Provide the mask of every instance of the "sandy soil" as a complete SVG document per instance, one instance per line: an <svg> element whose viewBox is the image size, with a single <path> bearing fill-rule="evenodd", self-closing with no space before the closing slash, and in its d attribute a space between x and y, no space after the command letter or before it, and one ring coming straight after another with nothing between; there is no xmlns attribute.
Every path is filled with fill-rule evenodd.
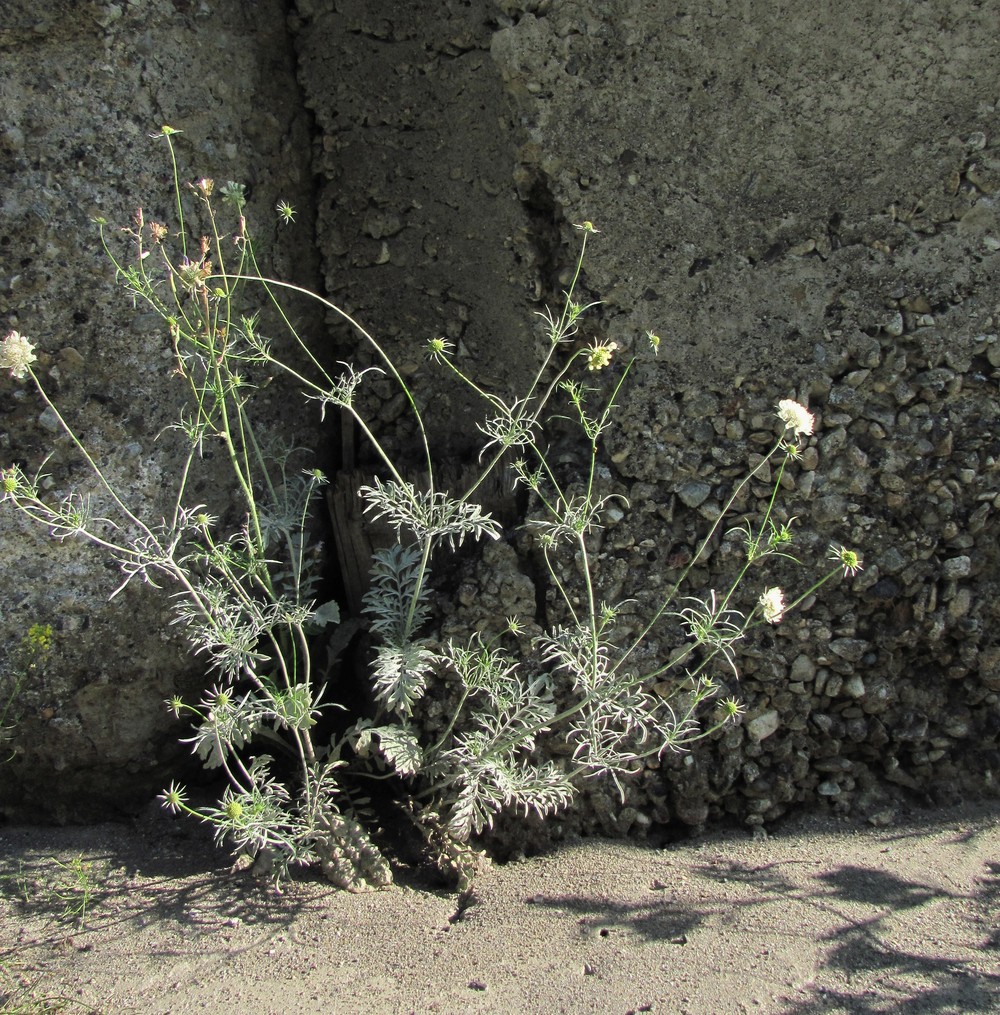
<svg viewBox="0 0 1000 1015"><path fill-rule="evenodd" d="M1000 1013L1000 807L914 813L892 828L874 829L814 818L787 825L762 842L738 833L716 834L657 850L590 839L484 873L467 905L448 892L431 889L419 871L400 869L396 888L360 896L338 893L319 881L294 882L280 897L243 874L230 874L225 856L174 825L0 830L0 999L4 1011L319 1013L649 1012L694 1015L729 1013ZM93 890L83 921L76 914L88 886Z"/></svg>

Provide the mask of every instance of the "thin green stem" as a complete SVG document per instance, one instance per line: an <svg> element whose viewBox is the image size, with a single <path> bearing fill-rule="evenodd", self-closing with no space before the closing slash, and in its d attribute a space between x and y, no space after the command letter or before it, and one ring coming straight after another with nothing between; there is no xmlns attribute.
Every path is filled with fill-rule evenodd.
<svg viewBox="0 0 1000 1015"><path fill-rule="evenodd" d="M738 500L748 485L770 460L771 455L780 445L780 440L773 450L757 464L734 488L720 512L701 541L695 553L640 633L636 636L615 665L614 672L619 669L645 640L653 628L674 602L677 592L703 554L714 537L733 504Z"/></svg>
<svg viewBox="0 0 1000 1015"><path fill-rule="evenodd" d="M179 171L174 147L171 137L171 133L163 132L167 144L171 160L176 208L183 255L187 257L187 231L185 227L183 203L181 197L182 190L180 182Z"/></svg>
<svg viewBox="0 0 1000 1015"><path fill-rule="evenodd" d="M129 521L147 535L152 536L152 532L128 507L120 497L90 454L49 397L34 371L28 366L27 371L47 407L52 411L60 425L118 508Z"/></svg>
<svg viewBox="0 0 1000 1015"><path fill-rule="evenodd" d="M422 414L417 405L413 394L391 358L373 336L349 314L331 301L309 290L297 285L270 278L265 279L254 275L227 276L233 281L243 281L259 283L301 294L317 302L337 315L354 329L376 353L402 390L416 421L421 438L422 451L430 486L430 493L434 491L434 467Z"/></svg>

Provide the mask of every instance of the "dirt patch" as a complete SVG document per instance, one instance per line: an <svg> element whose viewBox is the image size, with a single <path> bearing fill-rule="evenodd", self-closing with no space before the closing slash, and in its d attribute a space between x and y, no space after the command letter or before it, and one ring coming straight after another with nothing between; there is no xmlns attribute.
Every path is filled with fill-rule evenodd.
<svg viewBox="0 0 1000 1015"><path fill-rule="evenodd" d="M826 819L791 823L770 838L718 834L655 850L601 840L580 840L548 854L488 870L466 900L430 886L419 869L398 869L395 888L351 897L314 880L292 883L280 897L243 874L230 874L224 857L182 823L61 829L10 828L0 834L0 965L8 971L0 999L61 998L66 1010L165 1013L235 1010L243 1012L533 1012L810 1013L996 1012L1000 1003L1000 822L995 808L913 813L893 828L872 829ZM82 897L74 872L84 866L94 890L83 923L69 911Z"/></svg>

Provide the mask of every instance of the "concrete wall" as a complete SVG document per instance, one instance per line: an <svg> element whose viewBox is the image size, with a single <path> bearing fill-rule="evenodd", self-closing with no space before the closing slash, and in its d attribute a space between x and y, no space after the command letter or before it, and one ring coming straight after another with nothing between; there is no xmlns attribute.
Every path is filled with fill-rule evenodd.
<svg viewBox="0 0 1000 1015"><path fill-rule="evenodd" d="M454 460L475 455L475 407L422 358L425 339L445 334L493 390L514 391L539 360L535 311L559 296L576 249L575 221L597 224L583 291L604 303L583 337L602 336L639 357L603 454L602 481L631 505L604 534L597 576L603 595L649 605L692 551L749 459L774 432L773 403L788 396L808 403L820 423L788 490L787 513L799 516L800 558L821 561L831 541L859 548L865 572L825 590L809 608L747 644L735 692L750 709L744 725L650 771L633 785L626 810L599 784L573 825L609 831L701 823L728 815L757 826L799 806L828 806L887 821L899 802L990 791L999 760L998 552L1000 171L995 9L971 2L808 3L512 2L431 3L300 0L287 22L280 4L92 4L92 18L39 18L27 4L3 30L3 257L0 318L38 339L53 359L70 343L87 367L59 382L114 460L169 415L157 335L130 317L91 241L90 215L120 218L150 189L163 201L162 164L151 162L146 134L162 120L185 130L191 174L254 179L265 211L279 191L312 208L321 284L397 355L434 422L434 444ZM12 639L28 620L61 624L59 669L28 703L30 771L107 764L108 740L89 701L102 687L135 689L126 749L115 765L138 796L151 759L172 756L159 701L187 669L176 641L161 642L162 601L144 595L109 609L102 601L116 579L86 551L50 544L4 517L4 621ZM483 562L468 561L442 597L445 633L478 623L547 601L529 545L515 537ZM36 463L47 438L35 427L39 407L4 380L0 395L10 457ZM369 407L391 446L405 452L412 434L398 397L376 386ZM721 586L735 565L734 544L722 539L692 576L691 595ZM154 501L161 467L154 455L135 471L136 496ZM650 654L669 655L676 632L660 631L649 644ZM299 253L278 246L279 269L302 270ZM808 587L812 570L780 573L788 587ZM0 794L20 803L24 766ZM642 346L647 328L663 337L658 359ZM756 486L741 511L759 510L768 491ZM365 357L334 330L331 341L345 355ZM134 436L137 384L148 412ZM90 801L110 796L91 782Z"/></svg>

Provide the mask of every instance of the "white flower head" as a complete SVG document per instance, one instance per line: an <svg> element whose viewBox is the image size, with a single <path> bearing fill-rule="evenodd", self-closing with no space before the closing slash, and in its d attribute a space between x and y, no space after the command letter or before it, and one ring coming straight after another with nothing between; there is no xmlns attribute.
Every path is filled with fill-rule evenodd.
<svg viewBox="0 0 1000 1015"><path fill-rule="evenodd" d="M34 347L29 338L12 329L0 343L0 368L9 369L12 377L22 379L31 363L35 362Z"/></svg>
<svg viewBox="0 0 1000 1015"><path fill-rule="evenodd" d="M771 624L776 624L781 622L786 607L783 592L779 587L774 587L765 590L763 594L759 597L758 604L761 608L765 621Z"/></svg>
<svg viewBox="0 0 1000 1015"><path fill-rule="evenodd" d="M814 430L814 417L802 404L790 399L782 399L777 406L777 416L784 424L786 429L792 430L795 435L812 435Z"/></svg>

